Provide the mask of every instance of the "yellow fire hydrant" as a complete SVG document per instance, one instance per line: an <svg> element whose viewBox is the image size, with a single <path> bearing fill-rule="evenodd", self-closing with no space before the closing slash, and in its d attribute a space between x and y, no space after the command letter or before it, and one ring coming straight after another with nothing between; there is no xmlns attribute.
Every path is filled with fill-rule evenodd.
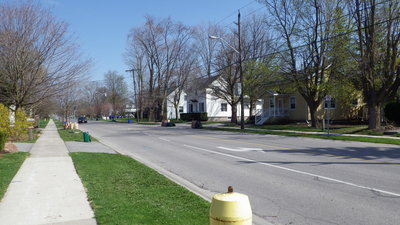
<svg viewBox="0 0 400 225"><path fill-rule="evenodd" d="M242 194L233 192L233 188L229 185L227 193L223 193L217 194L213 196L209 214L210 220L210 225L252 225L252 212L249 200L247 195Z"/></svg>

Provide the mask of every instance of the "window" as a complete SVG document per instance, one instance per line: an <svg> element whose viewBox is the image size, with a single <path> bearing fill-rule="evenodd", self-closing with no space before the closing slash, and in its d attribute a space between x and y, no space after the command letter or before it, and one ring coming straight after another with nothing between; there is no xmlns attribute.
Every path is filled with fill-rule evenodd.
<svg viewBox="0 0 400 225"><path fill-rule="evenodd" d="M269 102L269 106L270 108L274 108L275 104L274 99L275 101L274 97L270 97Z"/></svg>
<svg viewBox="0 0 400 225"><path fill-rule="evenodd" d="M187 101L188 100L188 96L186 94L184 97L184 101Z"/></svg>
<svg viewBox="0 0 400 225"><path fill-rule="evenodd" d="M189 104L189 112L192 113L193 113L193 104Z"/></svg>
<svg viewBox="0 0 400 225"><path fill-rule="evenodd" d="M290 104L289 102L290 106L290 109L295 109L296 107L296 97L290 97Z"/></svg>
<svg viewBox="0 0 400 225"><path fill-rule="evenodd" d="M335 98L331 98L331 101L325 101L324 105L325 109L335 109L336 107L336 103Z"/></svg>
<svg viewBox="0 0 400 225"><path fill-rule="evenodd" d="M205 111L204 102L200 102L202 103L199 103L199 112L204 112Z"/></svg>
<svg viewBox="0 0 400 225"><path fill-rule="evenodd" d="M221 103L221 110L222 112L226 112L227 110L227 103Z"/></svg>
<svg viewBox="0 0 400 225"><path fill-rule="evenodd" d="M179 113L183 113L184 109L184 107L183 106L179 106Z"/></svg>

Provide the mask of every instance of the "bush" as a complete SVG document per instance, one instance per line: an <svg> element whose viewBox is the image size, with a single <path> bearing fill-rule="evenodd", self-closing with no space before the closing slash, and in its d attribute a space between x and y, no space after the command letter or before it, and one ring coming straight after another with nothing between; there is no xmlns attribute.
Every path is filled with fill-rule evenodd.
<svg viewBox="0 0 400 225"><path fill-rule="evenodd" d="M11 126L10 121L10 109L4 105L0 104L0 132L2 132L13 141L23 140L27 138L28 136L28 127L32 125L32 123L27 121L25 113L21 110L17 110L15 113L15 121L14 126Z"/></svg>
<svg viewBox="0 0 400 225"><path fill-rule="evenodd" d="M17 110L15 113L15 121L14 125L11 129L9 136L12 140L13 141L15 141L24 140L28 138L28 130L29 126L34 125L30 122L28 122L25 113L21 110Z"/></svg>
<svg viewBox="0 0 400 225"><path fill-rule="evenodd" d="M7 134L3 132L0 132L0 152L3 151L5 145L7 141Z"/></svg>
<svg viewBox="0 0 400 225"><path fill-rule="evenodd" d="M181 120L188 121L198 120L203 121L207 121L208 119L207 113L205 112L201 113L181 113L180 116Z"/></svg>
<svg viewBox="0 0 400 225"><path fill-rule="evenodd" d="M398 102L391 102L386 105L384 109L385 116L388 120L393 122L399 125L400 125L400 103Z"/></svg>
<svg viewBox="0 0 400 225"><path fill-rule="evenodd" d="M9 134L10 130L10 126L9 109L5 106L2 104L0 104L0 132L7 134Z"/></svg>

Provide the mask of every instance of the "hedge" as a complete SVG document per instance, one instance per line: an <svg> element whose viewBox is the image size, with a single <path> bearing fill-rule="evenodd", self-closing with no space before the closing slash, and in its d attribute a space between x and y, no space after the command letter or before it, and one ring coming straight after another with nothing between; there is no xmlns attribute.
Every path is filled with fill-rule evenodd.
<svg viewBox="0 0 400 225"><path fill-rule="evenodd" d="M7 134L3 132L0 132L0 152L3 151L4 148L7 141Z"/></svg>
<svg viewBox="0 0 400 225"><path fill-rule="evenodd" d="M180 116L181 120L188 121L198 120L203 121L207 121L208 119L207 112L202 112L204 113L181 113Z"/></svg>
<svg viewBox="0 0 400 225"><path fill-rule="evenodd" d="M390 103L389 103L385 106L384 111L385 115L387 119L396 123L396 124L400 124L400 103L396 102L392 102Z"/></svg>

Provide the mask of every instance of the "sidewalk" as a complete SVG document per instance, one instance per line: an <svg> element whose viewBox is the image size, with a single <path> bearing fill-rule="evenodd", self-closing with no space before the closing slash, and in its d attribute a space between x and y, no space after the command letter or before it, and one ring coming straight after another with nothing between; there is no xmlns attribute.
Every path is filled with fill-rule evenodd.
<svg viewBox="0 0 400 225"><path fill-rule="evenodd" d="M67 147L59 136L57 129L52 119L45 129L42 135L39 139L33 146L31 150L31 156L25 160L20 169L12 181L4 197L0 203L0 224L6 225L96 225L93 212L87 200L87 197L81 181L76 172L71 158L68 154Z"/></svg>

